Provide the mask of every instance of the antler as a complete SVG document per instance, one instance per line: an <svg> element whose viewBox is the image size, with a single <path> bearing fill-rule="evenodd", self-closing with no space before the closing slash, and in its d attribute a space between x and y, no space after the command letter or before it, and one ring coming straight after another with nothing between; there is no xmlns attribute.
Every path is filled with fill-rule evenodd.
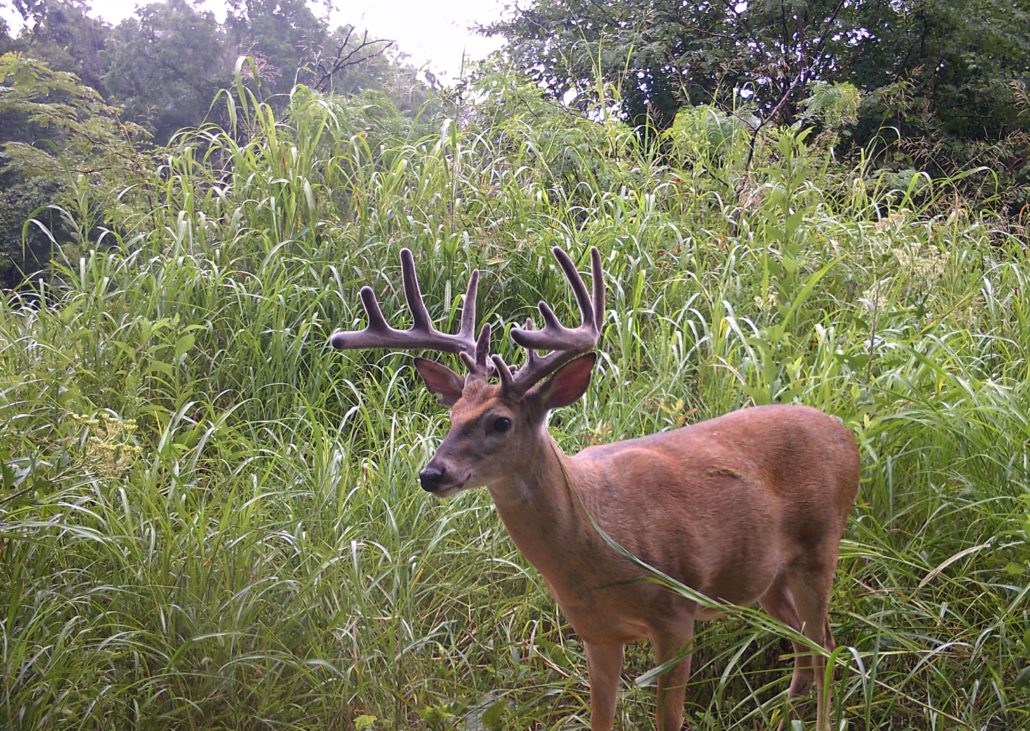
<svg viewBox="0 0 1030 731"><path fill-rule="evenodd" d="M484 325L478 338L473 335L476 322L476 299L479 276L478 269L472 272L462 306L459 331L455 334L448 334L437 331L432 324L419 287L411 251L404 247L400 253L403 283L407 304L412 316L412 327L407 330L398 330L391 327L383 315L374 292L368 285L360 289L360 297L367 316L368 325L361 331L338 331L332 335L330 342L333 347L339 349L380 348L428 349L458 354L469 369L471 377L487 377L492 367L488 361L491 331L489 323Z"/></svg>
<svg viewBox="0 0 1030 731"><path fill-rule="evenodd" d="M571 258L560 248L554 247L552 251L572 288L581 313L581 324L575 328L568 328L562 325L547 302L542 301L537 305L545 324L543 330L534 330L530 320L524 328L514 328L511 333L512 339L527 350L527 361L513 374L498 354L491 356L504 389L512 398L519 399L535 384L581 354L591 351L598 342L605 309L605 291L600 253L595 247L591 249L591 292L587 289ZM550 351L546 356L539 355L538 350Z"/></svg>

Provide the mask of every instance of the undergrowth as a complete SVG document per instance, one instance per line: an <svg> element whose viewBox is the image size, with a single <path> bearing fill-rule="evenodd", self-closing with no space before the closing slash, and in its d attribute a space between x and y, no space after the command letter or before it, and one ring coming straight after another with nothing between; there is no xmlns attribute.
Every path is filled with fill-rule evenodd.
<svg viewBox="0 0 1030 731"><path fill-rule="evenodd" d="M7 294L0 305L0 724L6 728L456 728L560 729L585 726L589 699L582 650L537 577L509 542L483 490L441 504L426 499L415 479L446 427L446 416L416 382L407 355L330 351L329 334L363 324L356 290L371 283L388 313L403 313L396 252L412 248L428 304L440 327L455 326L455 299L473 267L482 270L479 311L499 327L526 317L541 297L566 309L570 299L549 250L559 244L583 265L590 245L603 252L609 303L598 369L587 397L553 417L551 429L566 450L696 422L748 404L800 401L844 419L862 446L863 482L842 550L830 617L838 644L833 718L842 728L1015 729L1030 726L1030 543L1030 269L1023 240L990 217L955 206L947 179L900 189L834 162L829 147L801 127L766 129L745 172L747 135L710 109L687 110L667 137L647 142L618 122L579 119L500 72L486 75L449 118L406 119L380 101L325 99L299 87L283 120L242 88L222 96L232 124L185 132L156 175L127 183L117 210L99 210L86 199L63 214L75 239L60 243L51 277ZM687 700L688 722L696 729L768 729L781 719L790 669L789 643L743 616L703 626ZM655 694L635 681L654 665L644 649L631 653L619 706L620 729L650 728ZM519 356L502 336L497 346L510 362Z"/></svg>

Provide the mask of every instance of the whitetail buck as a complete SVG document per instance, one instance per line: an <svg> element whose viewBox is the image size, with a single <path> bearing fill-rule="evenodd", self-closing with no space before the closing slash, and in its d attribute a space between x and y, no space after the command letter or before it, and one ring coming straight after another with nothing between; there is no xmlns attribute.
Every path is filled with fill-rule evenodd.
<svg viewBox="0 0 1030 731"><path fill-rule="evenodd" d="M604 314L604 285L599 252L591 250L592 292L588 291L571 259L557 247L553 251L573 290L581 312L581 325L565 328L545 302L539 303L544 329L514 328L511 337L528 352L527 362L516 371L490 351L490 325L474 336L478 272L472 273L455 336L435 330L422 299L410 250L401 250L403 285L414 324L405 332L389 327L370 288L360 290L369 325L362 331L335 333L330 341L335 348L415 348L457 353L469 371L464 378L442 364L418 358L414 364L428 387L451 412L451 430L419 477L423 489L443 498L475 486L486 486L514 542L537 569L585 646L591 693L591 730L611 730L625 643L649 639L660 663L684 656L658 680L658 731L680 731L691 656L683 652L691 640L695 620L714 618L696 602L646 580L647 573L613 549L595 529L592 520L616 542L644 562L711 598L738 605L760 604L768 613L828 650L834 646L826 614L840 539L858 488L859 460L855 441L839 421L813 408L785 405L748 408L682 429L585 449L573 457L564 454L546 430L548 411L576 402L589 385ZM829 731L830 696L823 678L825 658L796 643L790 695L806 692L817 681L817 729Z"/></svg>

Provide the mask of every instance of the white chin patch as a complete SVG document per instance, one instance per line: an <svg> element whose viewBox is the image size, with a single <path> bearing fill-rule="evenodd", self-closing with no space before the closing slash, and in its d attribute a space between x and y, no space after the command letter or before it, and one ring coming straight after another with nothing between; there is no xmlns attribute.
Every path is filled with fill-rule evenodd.
<svg viewBox="0 0 1030 731"><path fill-rule="evenodd" d="M449 498L457 494L465 489L464 486L452 486L430 493L435 497L441 499Z"/></svg>

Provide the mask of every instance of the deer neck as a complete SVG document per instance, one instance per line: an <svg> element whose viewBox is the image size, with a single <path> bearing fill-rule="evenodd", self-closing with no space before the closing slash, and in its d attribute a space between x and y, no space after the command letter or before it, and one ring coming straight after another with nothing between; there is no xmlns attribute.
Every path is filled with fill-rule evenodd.
<svg viewBox="0 0 1030 731"><path fill-rule="evenodd" d="M595 556L602 540L594 529L579 492L579 484L585 477L571 458L564 454L545 429L538 449L523 458L524 469L504 480L488 487L499 515L520 551L540 572L551 587L559 596L572 590L583 575L583 568L576 563L583 557Z"/></svg>

